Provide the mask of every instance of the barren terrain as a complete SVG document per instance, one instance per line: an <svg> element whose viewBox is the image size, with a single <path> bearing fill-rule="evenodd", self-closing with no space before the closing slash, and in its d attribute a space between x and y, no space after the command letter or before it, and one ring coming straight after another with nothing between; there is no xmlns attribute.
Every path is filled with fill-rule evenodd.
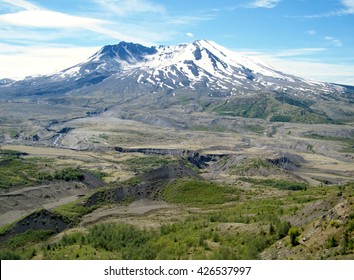
<svg viewBox="0 0 354 280"><path fill-rule="evenodd" d="M132 255L123 253L123 249L111 249L81 240L91 240L87 235L96 230L91 226L106 227L128 225L134 228L117 229L138 234L147 234L145 248L158 248L164 244L171 249L155 255L146 255L146 258L238 258L288 259L353 258L352 242L353 232L351 228L353 209L354 152L353 147L354 128L352 123L338 124L304 124L273 122L261 119L224 116L193 110L187 105L177 105L150 113L117 105L94 115L70 106L58 108L46 116L46 104L42 104L35 117L26 120L26 105L22 113L15 113L9 104L6 120L2 117L0 135L1 151L17 151L15 156L8 152L3 155L1 168L10 174L16 166L25 170L8 178L19 182L0 190L0 226L3 226L1 251L6 255L10 249L23 258L71 259L76 258L137 258L142 252ZM68 172L69 167L82 174L76 178L59 177L60 172ZM292 243L288 230L291 226L299 231L296 243ZM53 233L50 226L62 220L69 229L59 228ZM43 232L44 238L33 237L28 229L32 227ZM28 215L42 217L42 225L35 224ZM66 111L65 119L60 116L61 109ZM25 246L26 250L19 252L20 246ZM177 244L189 244L188 248ZM246 236L255 236L252 241ZM76 239L75 234L84 236ZM16 234L24 239L16 239Z"/></svg>

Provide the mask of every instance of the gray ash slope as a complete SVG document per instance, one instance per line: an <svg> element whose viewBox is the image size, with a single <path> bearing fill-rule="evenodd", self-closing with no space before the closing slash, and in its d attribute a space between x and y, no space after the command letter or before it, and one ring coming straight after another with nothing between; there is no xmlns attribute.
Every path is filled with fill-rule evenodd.
<svg viewBox="0 0 354 280"><path fill-rule="evenodd" d="M280 72L261 62L235 53L211 41L200 40L193 43L173 46L146 47L138 44L122 42L116 45L109 45L104 47L84 62L54 74L36 77L30 77L24 80L11 83L5 83L1 88L0 97L9 99L19 96L33 96L74 93L79 94L97 90L97 85L114 93L139 92L159 92L163 91L169 93L180 90L203 92L210 95L230 96L244 94L256 91L267 91L288 92L295 91L298 96L329 95L344 93L347 89L341 86L310 81Z"/></svg>

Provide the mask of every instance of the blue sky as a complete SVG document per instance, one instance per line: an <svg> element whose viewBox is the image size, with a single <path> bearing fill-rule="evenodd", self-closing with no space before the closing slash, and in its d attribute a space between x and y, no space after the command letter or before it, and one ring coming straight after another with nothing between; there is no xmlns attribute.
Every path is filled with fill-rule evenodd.
<svg viewBox="0 0 354 280"><path fill-rule="evenodd" d="M354 85L354 0L236 0L232 1L188 0L169 1L155 0L63 0L57 1L35 0L0 0L0 78L8 77L17 79L30 75L50 73L68 67L84 60L103 45L117 43L123 40L148 45L173 44L186 43L201 39L212 40L232 50L260 58L272 66L285 72L307 78L323 81L350 84Z"/></svg>

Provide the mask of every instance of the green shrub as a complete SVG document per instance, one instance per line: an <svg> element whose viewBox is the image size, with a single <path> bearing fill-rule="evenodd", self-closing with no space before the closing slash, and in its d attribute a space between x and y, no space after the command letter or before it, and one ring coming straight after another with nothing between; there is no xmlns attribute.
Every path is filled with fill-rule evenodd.
<svg viewBox="0 0 354 280"><path fill-rule="evenodd" d="M0 250L0 260L20 260L23 258L20 255L14 252L10 251L5 251L1 252Z"/></svg>
<svg viewBox="0 0 354 280"><path fill-rule="evenodd" d="M269 120L272 122L291 122L292 118L289 116L276 115L272 116Z"/></svg>
<svg viewBox="0 0 354 280"><path fill-rule="evenodd" d="M332 227L339 228L341 224L339 221L335 220L330 220L330 224Z"/></svg>
<svg viewBox="0 0 354 280"><path fill-rule="evenodd" d="M292 246L295 246L299 244L298 239L299 234L300 236L300 232L299 228L295 227L291 227L293 228L290 228L288 233L290 237L290 241Z"/></svg>
<svg viewBox="0 0 354 280"><path fill-rule="evenodd" d="M325 248L329 249L330 248L336 247L338 246L338 242L334 236L330 236L326 239L325 244Z"/></svg>
<svg viewBox="0 0 354 280"><path fill-rule="evenodd" d="M82 171L81 170L69 167L59 171L55 172L54 177L56 180L75 181L81 181L84 179L84 175Z"/></svg>
<svg viewBox="0 0 354 280"><path fill-rule="evenodd" d="M276 228L277 235L279 239L280 239L284 237L288 234L290 227L291 229L291 225L290 223L286 221L282 221Z"/></svg>

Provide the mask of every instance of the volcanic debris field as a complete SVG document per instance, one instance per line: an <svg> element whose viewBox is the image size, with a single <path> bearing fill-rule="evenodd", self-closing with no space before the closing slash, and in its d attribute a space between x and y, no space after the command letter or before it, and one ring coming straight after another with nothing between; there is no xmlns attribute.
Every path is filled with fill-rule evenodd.
<svg viewBox="0 0 354 280"><path fill-rule="evenodd" d="M0 259L352 259L354 247L354 170L352 140L354 130L351 125L274 123L256 119L248 120L236 117L214 117L215 126L208 124L208 117L196 112L191 115L195 120L191 127L184 128L147 123L115 117L110 110L98 115L72 119L54 124L52 131L37 132L45 139L36 141L26 135L27 131L4 131L0 155L0 223ZM234 129L228 129L229 123L234 123Z"/></svg>

